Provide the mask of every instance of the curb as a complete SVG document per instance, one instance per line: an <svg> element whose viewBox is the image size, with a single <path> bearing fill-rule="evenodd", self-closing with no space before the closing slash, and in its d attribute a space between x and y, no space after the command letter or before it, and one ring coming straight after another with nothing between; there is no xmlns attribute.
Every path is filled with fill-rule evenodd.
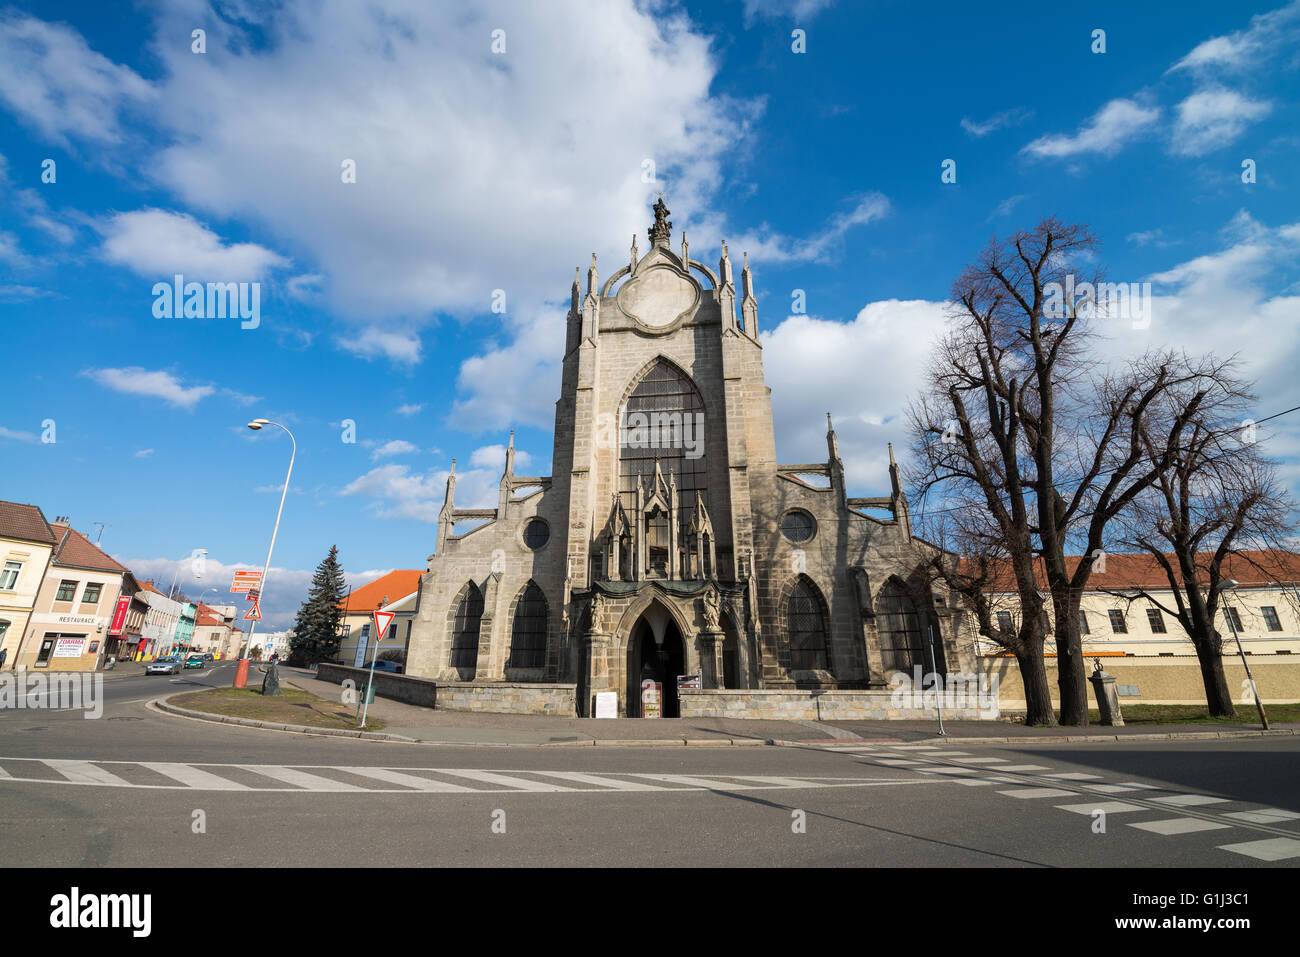
<svg viewBox="0 0 1300 957"><path fill-rule="evenodd" d="M1296 729L1276 729L1266 731L1262 730L1112 734L1032 736L1002 737L963 737L947 735L906 741L899 739L863 739L882 743L886 740L890 743L901 744L938 743L949 745L987 744L1084 743L1092 742L1119 743L1127 741L1206 740L1284 736L1300 734ZM805 747L822 742L777 740L772 742L778 746Z"/></svg>
<svg viewBox="0 0 1300 957"><path fill-rule="evenodd" d="M148 704L161 711L179 716L216 723L264 729L326 736L419 743L417 739L378 732L357 731L294 725L221 715L182 708L168 703L167 699L173 695L150 700Z"/></svg>
<svg viewBox="0 0 1300 957"><path fill-rule="evenodd" d="M261 729L334 737L342 737L448 747L458 746L481 747L587 747L591 746L636 747L690 747L767 746L777 743L770 739L615 739L579 741L529 743L432 741L394 734L301 726L222 715L182 708L168 703L167 698L188 692L177 692L170 695L149 700L146 705L168 714L220 724L228 724Z"/></svg>

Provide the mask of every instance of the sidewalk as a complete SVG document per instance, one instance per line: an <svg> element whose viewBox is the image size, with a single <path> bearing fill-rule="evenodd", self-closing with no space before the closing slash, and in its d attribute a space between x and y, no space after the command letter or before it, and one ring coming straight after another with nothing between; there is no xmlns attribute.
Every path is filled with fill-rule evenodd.
<svg viewBox="0 0 1300 957"><path fill-rule="evenodd" d="M741 746L773 743L822 745L857 741L914 742L936 739L939 725L934 721L810 721L712 718L662 719L594 719L436 710L376 697L368 712L386 723L384 733L444 744L577 746L603 744L624 746L645 745ZM1032 728L1006 721L945 722L946 739L962 739L962 743L1051 742L1085 739L1114 740L1118 737L1189 737L1213 740L1221 735L1252 736L1260 733L1257 727L1228 724L1134 725L1118 728L1095 726L1084 728ZM307 670L281 668L281 681L329 700L340 698L340 685L315 679ZM1281 734L1297 734L1300 725L1273 726Z"/></svg>

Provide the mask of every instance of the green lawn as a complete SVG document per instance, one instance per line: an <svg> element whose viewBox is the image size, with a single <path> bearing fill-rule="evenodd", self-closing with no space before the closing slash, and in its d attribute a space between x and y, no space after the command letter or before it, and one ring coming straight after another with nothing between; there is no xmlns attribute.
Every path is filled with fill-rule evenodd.
<svg viewBox="0 0 1300 957"><path fill-rule="evenodd" d="M227 687L186 694L171 698L170 702L180 707L213 714L312 727L359 730L359 722L355 717L355 705L345 705L338 701L325 699L282 683L282 696L263 697L259 688L250 686L242 689ZM372 716L367 719L365 731L381 730L385 724Z"/></svg>
<svg viewBox="0 0 1300 957"><path fill-rule="evenodd" d="M1121 702L1121 710L1126 724L1226 723L1259 727L1258 713L1253 703L1247 704L1233 703L1237 714L1231 718L1212 718L1205 706L1185 705L1128 705ZM1271 724L1300 722L1300 703L1265 705L1265 711ZM1100 720L1099 713L1093 709L1090 713L1090 723L1097 724Z"/></svg>

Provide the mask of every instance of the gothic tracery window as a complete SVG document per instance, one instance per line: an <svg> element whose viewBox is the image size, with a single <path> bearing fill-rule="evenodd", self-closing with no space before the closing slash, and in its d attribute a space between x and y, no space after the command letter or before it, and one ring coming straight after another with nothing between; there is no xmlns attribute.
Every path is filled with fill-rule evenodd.
<svg viewBox="0 0 1300 957"><path fill-rule="evenodd" d="M474 583L470 582L461 592L454 621L450 661L451 666L461 668L476 668L481 620L484 609L484 601L482 593Z"/></svg>
<svg viewBox="0 0 1300 957"><path fill-rule="evenodd" d="M827 650L828 637L826 617L822 600L814 584L805 576L800 576L787 602L787 632L790 650L791 670L798 671L829 670Z"/></svg>
<svg viewBox="0 0 1300 957"><path fill-rule="evenodd" d="M542 668L545 663L547 620L547 605L544 595L536 583L530 582L517 603L513 623L509 666L517 668Z"/></svg>

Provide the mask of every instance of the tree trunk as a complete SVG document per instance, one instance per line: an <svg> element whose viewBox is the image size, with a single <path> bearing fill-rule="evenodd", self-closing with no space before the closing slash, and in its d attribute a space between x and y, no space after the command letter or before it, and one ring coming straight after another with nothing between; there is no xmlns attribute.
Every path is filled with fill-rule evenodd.
<svg viewBox="0 0 1300 957"><path fill-rule="evenodd" d="M1234 717L1235 711L1231 692L1227 684L1221 653L1202 648L1200 642L1196 644L1209 714L1214 717Z"/></svg>
<svg viewBox="0 0 1300 957"><path fill-rule="evenodd" d="M1056 621L1056 635L1058 674L1061 714L1060 725L1086 727L1089 722L1087 685L1077 618L1069 614L1068 607L1066 613Z"/></svg>
<svg viewBox="0 0 1300 957"><path fill-rule="evenodd" d="M1057 724L1050 694L1050 688L1040 643L1037 648L1016 654L1018 664L1025 695L1026 707L1026 725L1053 727Z"/></svg>

